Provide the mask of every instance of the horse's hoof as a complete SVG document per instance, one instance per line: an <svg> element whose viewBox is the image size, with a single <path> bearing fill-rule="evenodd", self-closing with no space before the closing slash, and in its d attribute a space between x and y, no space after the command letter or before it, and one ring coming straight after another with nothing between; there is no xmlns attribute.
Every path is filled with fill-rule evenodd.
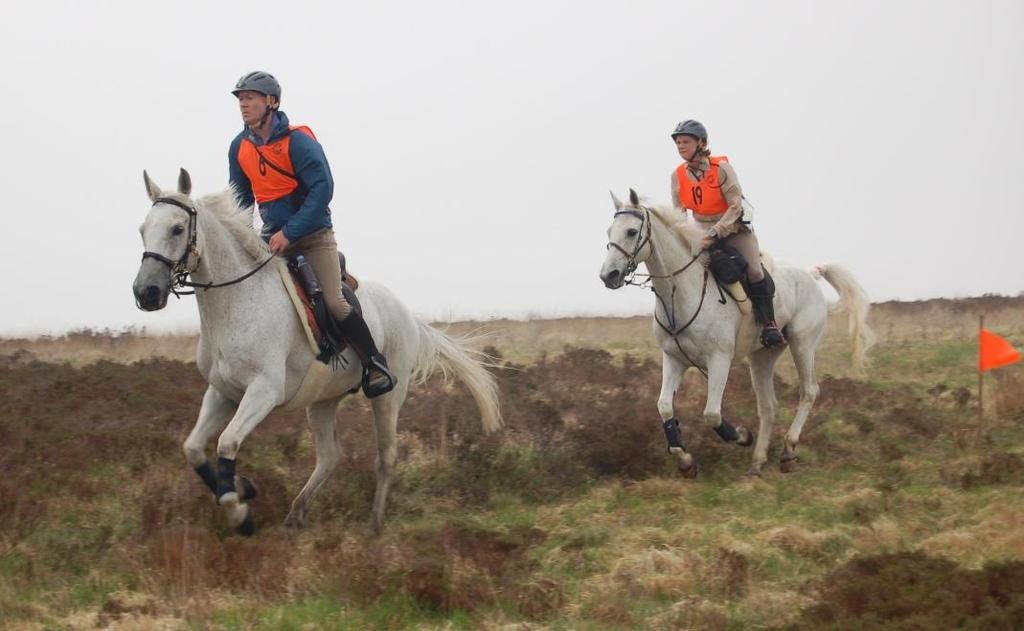
<svg viewBox="0 0 1024 631"><path fill-rule="evenodd" d="M755 467L751 466L744 475L747 479L762 478L762 472L761 467Z"/></svg>
<svg viewBox="0 0 1024 631"><path fill-rule="evenodd" d="M742 426L736 428L739 437L735 443L738 446L743 447L747 447L753 444L754 440L753 432Z"/></svg>
<svg viewBox="0 0 1024 631"><path fill-rule="evenodd" d="M240 501L246 501L255 498L258 494L257 488L255 486L247 477L239 476L236 479L236 486L239 496Z"/></svg>
<svg viewBox="0 0 1024 631"><path fill-rule="evenodd" d="M284 525L286 528L296 530L304 528L306 525L306 521L304 517L297 517L289 514L284 521Z"/></svg>
<svg viewBox="0 0 1024 631"><path fill-rule="evenodd" d="M251 511L249 511L243 521L236 529L238 533L246 537L251 537L255 532L255 526Z"/></svg>
<svg viewBox="0 0 1024 631"><path fill-rule="evenodd" d="M690 465L685 467L681 461L678 466L680 473L686 479L696 479L700 470L700 466L696 459L690 456Z"/></svg>
<svg viewBox="0 0 1024 631"><path fill-rule="evenodd" d="M795 454L788 457L784 456L780 461L780 471L783 473L790 473L796 471L799 459Z"/></svg>

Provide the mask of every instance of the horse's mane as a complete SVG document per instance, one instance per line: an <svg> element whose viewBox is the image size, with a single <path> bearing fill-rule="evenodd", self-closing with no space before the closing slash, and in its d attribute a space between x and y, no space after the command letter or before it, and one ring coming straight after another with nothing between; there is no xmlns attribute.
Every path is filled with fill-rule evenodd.
<svg viewBox="0 0 1024 631"><path fill-rule="evenodd" d="M254 259L263 259L270 251L268 246L252 228L253 214L252 208L241 208L236 190L232 187L220 192L204 196L197 201L197 206L201 212L205 211L216 217L219 221Z"/></svg>
<svg viewBox="0 0 1024 631"><path fill-rule="evenodd" d="M655 206L646 206L654 217L686 244L692 253L694 251L707 231L706 227L699 226L698 222L684 215L680 218L680 212L673 207L665 205L657 205ZM774 272L777 265L775 259L769 253L761 250L761 262L769 272Z"/></svg>
<svg viewBox="0 0 1024 631"><path fill-rule="evenodd" d="M706 230L673 207L668 205L654 205L647 207L655 218L680 239L689 248L691 252L695 250Z"/></svg>

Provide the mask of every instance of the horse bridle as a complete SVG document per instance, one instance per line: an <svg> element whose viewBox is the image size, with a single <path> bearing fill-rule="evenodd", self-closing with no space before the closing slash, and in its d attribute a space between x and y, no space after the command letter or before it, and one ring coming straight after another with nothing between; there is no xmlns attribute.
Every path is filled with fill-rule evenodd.
<svg viewBox="0 0 1024 631"><path fill-rule="evenodd" d="M173 261L162 254L150 251L144 251L142 259L152 258L166 265L170 270L175 279L174 286L179 286L186 282L188 275L195 271L199 265L200 255L197 246L197 213L194 207L176 199L168 197L160 197L153 200L153 206L163 203L175 206L185 211L189 215L188 240L185 251L177 261Z"/></svg>
<svg viewBox="0 0 1024 631"><path fill-rule="evenodd" d="M188 241L185 251L176 262L161 254L147 250L142 254L142 259L152 258L166 265L170 270L173 280L170 291L177 296L194 294L194 291L177 291L182 287L188 287L208 289L229 286L240 282L250 277L264 267L274 256L273 254L248 273L232 280L220 283L195 283L187 279L198 268L201 256L197 243L197 212L194 206L185 203L177 199L168 197L159 197L153 200L153 206L163 203L175 206L185 211L189 216Z"/></svg>
<svg viewBox="0 0 1024 631"><path fill-rule="evenodd" d="M653 250L650 210L640 205L637 210L630 208L618 210L613 217L625 214L639 218L641 222L641 236L646 225L647 234L641 238L631 254L616 243L609 240L607 248L613 247L621 252L627 259L627 265L624 274L624 283L642 287L650 284L650 288L660 303L665 314L669 318L668 324L661 323L655 311L654 318L659 327L670 336L683 356L707 378L707 371L695 362L686 352L679 341L679 335L687 329L696 319L702 309L709 279L709 270L705 266L699 304L691 317L683 326L678 326L674 311L676 286L672 284L671 309L650 281L656 279L670 279L685 271L697 261L704 250L700 250L682 267L668 274L660 275L648 274L643 282L634 282L635 271L639 263L636 258L645 245L650 241ZM725 303L724 293L720 302ZM723 290L719 287L720 295Z"/></svg>
<svg viewBox="0 0 1024 631"><path fill-rule="evenodd" d="M632 278L639 264L637 257L644 246L650 243L653 250L653 244L651 240L652 233L651 222L648 209L640 206L639 210L629 209L622 209L615 212L614 217L625 214L640 219L641 224L636 247L631 252L627 252L623 247L613 241L608 242L606 249L614 248L621 252L626 258L627 262L623 276L625 284L632 284ZM646 234L643 233L646 227Z"/></svg>

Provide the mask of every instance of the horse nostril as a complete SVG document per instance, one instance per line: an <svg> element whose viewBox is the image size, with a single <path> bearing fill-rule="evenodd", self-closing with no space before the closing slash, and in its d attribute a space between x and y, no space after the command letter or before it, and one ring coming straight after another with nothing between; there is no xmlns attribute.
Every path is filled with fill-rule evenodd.
<svg viewBox="0 0 1024 631"><path fill-rule="evenodd" d="M619 270L613 270L609 272L608 277L609 280L617 278L619 276L620 272Z"/></svg>
<svg viewBox="0 0 1024 631"><path fill-rule="evenodd" d="M154 285L150 285L145 288L142 295L143 301L148 304L155 304L159 301L160 295L160 289Z"/></svg>

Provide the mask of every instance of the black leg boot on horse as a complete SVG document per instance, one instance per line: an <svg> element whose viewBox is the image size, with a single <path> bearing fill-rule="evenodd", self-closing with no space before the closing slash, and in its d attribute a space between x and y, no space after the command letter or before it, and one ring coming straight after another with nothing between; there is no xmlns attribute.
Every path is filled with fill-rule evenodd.
<svg viewBox="0 0 1024 631"><path fill-rule="evenodd" d="M359 358L363 368L362 389L367 398L374 398L390 392L395 386L395 378L388 368L385 356L377 349L371 333L359 309L353 309L348 317L341 321L337 322L338 329L352 347Z"/></svg>
<svg viewBox="0 0 1024 631"><path fill-rule="evenodd" d="M760 337L761 344L765 347L779 347L786 344L785 338L775 320L773 301L775 293L775 287L773 279L765 269L764 278L757 282L748 283L748 290L756 320L762 327Z"/></svg>

